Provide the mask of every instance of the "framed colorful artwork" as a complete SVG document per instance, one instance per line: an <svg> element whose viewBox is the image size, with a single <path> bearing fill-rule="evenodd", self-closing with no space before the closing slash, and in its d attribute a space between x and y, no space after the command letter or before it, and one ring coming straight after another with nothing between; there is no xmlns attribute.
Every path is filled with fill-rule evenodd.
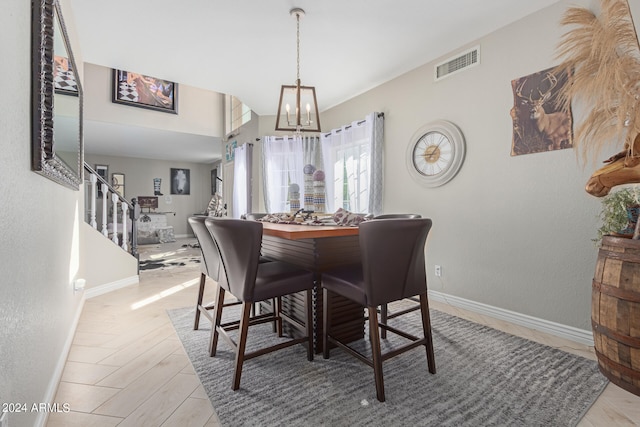
<svg viewBox="0 0 640 427"><path fill-rule="evenodd" d="M54 87L55 92L67 95L78 96L78 86L75 78L75 74L72 64L67 57L56 55L54 55L54 69L53 71Z"/></svg>
<svg viewBox="0 0 640 427"><path fill-rule="evenodd" d="M112 102L170 113L177 114L177 83L128 71L113 69L112 98Z"/></svg>

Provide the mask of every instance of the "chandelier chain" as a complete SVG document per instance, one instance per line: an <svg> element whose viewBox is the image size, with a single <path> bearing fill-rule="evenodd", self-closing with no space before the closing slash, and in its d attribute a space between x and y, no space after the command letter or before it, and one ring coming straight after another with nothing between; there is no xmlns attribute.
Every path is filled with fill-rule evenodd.
<svg viewBox="0 0 640 427"><path fill-rule="evenodd" d="M298 13L296 14L297 26L297 42L296 46L297 52L297 79L300 80L300 28L299 24L300 20L300 14Z"/></svg>

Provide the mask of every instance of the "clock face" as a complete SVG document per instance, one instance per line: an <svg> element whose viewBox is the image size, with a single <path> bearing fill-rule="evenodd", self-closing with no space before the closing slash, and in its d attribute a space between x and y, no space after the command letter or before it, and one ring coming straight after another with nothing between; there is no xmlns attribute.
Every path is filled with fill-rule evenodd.
<svg viewBox="0 0 640 427"><path fill-rule="evenodd" d="M435 121L419 129L413 136L407 151L407 166L413 178L419 183L428 187L435 187L443 185L454 177L461 168L465 155L466 148L462 132L453 124L446 121Z"/></svg>
<svg viewBox="0 0 640 427"><path fill-rule="evenodd" d="M446 135L440 132L433 131L427 133L418 139L414 146L413 155L413 160L414 166L418 172L426 176L434 176L445 172L451 165L453 158L453 153L454 149L452 143Z"/></svg>

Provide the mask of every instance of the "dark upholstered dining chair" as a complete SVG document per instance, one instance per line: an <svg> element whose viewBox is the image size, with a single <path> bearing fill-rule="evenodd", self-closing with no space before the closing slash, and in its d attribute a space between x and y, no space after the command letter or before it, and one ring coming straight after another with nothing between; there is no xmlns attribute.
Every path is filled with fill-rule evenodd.
<svg viewBox="0 0 640 427"><path fill-rule="evenodd" d="M201 312L213 322L213 316L207 312L214 306L203 306L202 303L207 276L217 283L219 276L220 261L213 241L205 225L206 216L194 216L187 219L200 246L202 257L200 282L195 317L194 330L198 330L200 316Z"/></svg>
<svg viewBox="0 0 640 427"><path fill-rule="evenodd" d="M429 373L435 374L436 370L428 304L424 248L432 223L431 219L390 219L386 220L372 220L360 224L359 236L362 262L358 264L347 266L324 272L322 276L323 297L323 356L328 359L330 354L329 344L334 344L373 368L378 401L385 402L385 396L382 363L383 361L419 346L425 345ZM334 292L366 307L368 311L369 329L372 356L369 358L333 336L330 328L332 311L330 304L329 292ZM378 323L377 307L395 301L419 295L423 336L417 337L383 323ZM409 339L412 342L382 354L379 329L383 329Z"/></svg>
<svg viewBox="0 0 640 427"><path fill-rule="evenodd" d="M259 263L263 227L262 222L223 218L207 218L205 223L217 247L221 263L220 277L213 329L212 357L216 352L219 335L235 350L235 364L232 390L239 389L244 361L262 355L300 343L305 343L307 347L307 359L313 361L313 334L312 305L313 273L284 262L275 262ZM285 321L300 331L303 337L290 339L268 347L246 353L246 344L249 326L272 321L277 320L277 334L282 337L282 321ZM305 325L281 313L280 297L286 295L304 291L306 295ZM223 303L226 291L242 302L241 317L239 322L222 323ZM250 316L253 303L266 300L276 298L275 309L273 313ZM240 329L237 345L227 333L233 329Z"/></svg>
<svg viewBox="0 0 640 427"><path fill-rule="evenodd" d="M413 214L398 213L394 214L384 214L378 215L373 217L373 219L394 219L409 218L407 219L416 218L421 218L423 217L419 214Z"/></svg>
<svg viewBox="0 0 640 427"><path fill-rule="evenodd" d="M389 314L388 311L388 304L384 304L380 307L381 319L382 323L386 324L389 319L405 314L412 311L419 310L421 306L417 305ZM423 218L420 214L395 213L393 214L383 214L375 216L373 219L394 219L409 218L407 219L416 218ZM386 330L382 329L381 332L381 338L385 339L387 337ZM416 303L420 301L415 297L408 298Z"/></svg>
<svg viewBox="0 0 640 427"><path fill-rule="evenodd" d="M213 314L209 313L214 309L215 304L203 305L204 292L207 277L211 278L217 284L220 277L220 271L221 265L218 250L205 224L206 216L194 216L187 219L200 246L202 255L201 272L196 308L194 326L194 330L198 330L201 313L206 316L213 325L214 319ZM228 306L240 304L238 301L234 301L224 303ZM213 327L209 347L210 354L212 350L211 345L213 341Z"/></svg>

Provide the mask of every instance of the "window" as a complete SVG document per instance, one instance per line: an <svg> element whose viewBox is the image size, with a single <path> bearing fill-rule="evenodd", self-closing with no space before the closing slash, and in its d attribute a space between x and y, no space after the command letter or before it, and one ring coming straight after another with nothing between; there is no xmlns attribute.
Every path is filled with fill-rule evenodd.
<svg viewBox="0 0 640 427"><path fill-rule="evenodd" d="M353 212L379 214L382 210L382 152L383 120L381 114L371 113L363 120L322 135L318 138L313 136L275 137L263 137L263 175L265 206L268 213L292 211L302 208L309 209L319 212L334 213L339 207ZM291 184L297 184L299 189L298 200L289 196L289 189Z"/></svg>
<svg viewBox="0 0 640 427"><path fill-rule="evenodd" d="M225 95L225 132L227 135L233 132L251 120L251 109L234 96L230 95Z"/></svg>
<svg viewBox="0 0 640 427"><path fill-rule="evenodd" d="M369 144L367 139L361 139L344 146L333 147L332 151L333 169L334 205L336 210L341 207L352 212L367 212L368 208L368 177L371 164Z"/></svg>
<svg viewBox="0 0 640 427"><path fill-rule="evenodd" d="M334 212L339 208L343 208L352 212L379 214L382 209L382 151L383 119L376 113L372 113L364 120L356 122L321 136L322 151L325 168L326 190L326 203L328 212Z"/></svg>
<svg viewBox="0 0 640 427"><path fill-rule="evenodd" d="M304 145L301 138L281 137L268 136L263 138L263 177L265 204L266 211L270 213L287 212L293 210L298 210L301 206L301 200L304 183L303 172ZM289 192L290 184L297 184L299 190L292 205Z"/></svg>

